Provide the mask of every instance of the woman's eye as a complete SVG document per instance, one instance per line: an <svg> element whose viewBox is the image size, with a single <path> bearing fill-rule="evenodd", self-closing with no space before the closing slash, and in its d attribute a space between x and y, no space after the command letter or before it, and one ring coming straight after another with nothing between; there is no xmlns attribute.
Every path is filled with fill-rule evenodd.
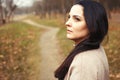
<svg viewBox="0 0 120 80"><path fill-rule="evenodd" d="M80 21L80 19L79 18L75 18L76 21Z"/></svg>

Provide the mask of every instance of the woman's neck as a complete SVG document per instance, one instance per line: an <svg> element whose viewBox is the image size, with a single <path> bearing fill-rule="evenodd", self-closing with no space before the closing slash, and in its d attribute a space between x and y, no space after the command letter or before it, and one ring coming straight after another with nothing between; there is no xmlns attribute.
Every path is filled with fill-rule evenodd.
<svg viewBox="0 0 120 80"><path fill-rule="evenodd" d="M77 45L89 37L90 36L87 36L84 38L72 40L75 42L75 47Z"/></svg>
<svg viewBox="0 0 120 80"><path fill-rule="evenodd" d="M80 39L78 40L74 40L75 44L74 43L75 46L79 44L80 43L86 39Z"/></svg>

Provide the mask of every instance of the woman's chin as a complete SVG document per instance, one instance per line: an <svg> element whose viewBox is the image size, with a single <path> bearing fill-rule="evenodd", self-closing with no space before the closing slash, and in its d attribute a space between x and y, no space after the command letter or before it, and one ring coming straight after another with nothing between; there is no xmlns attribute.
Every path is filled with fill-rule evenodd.
<svg viewBox="0 0 120 80"><path fill-rule="evenodd" d="M67 36L67 39L74 40L73 37L69 36Z"/></svg>

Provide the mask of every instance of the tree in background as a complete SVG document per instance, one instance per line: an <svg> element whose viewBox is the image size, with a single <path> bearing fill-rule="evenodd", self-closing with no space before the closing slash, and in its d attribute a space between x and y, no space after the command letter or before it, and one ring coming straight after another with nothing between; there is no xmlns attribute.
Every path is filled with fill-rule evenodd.
<svg viewBox="0 0 120 80"><path fill-rule="evenodd" d="M72 5L73 5L74 1L75 0L56 0L58 1L54 0L43 0L41 1L35 1L33 7L33 11L34 9L35 14L40 14L40 18L43 18L48 17L49 19L54 16L55 17L57 18L57 15L60 14L61 15L62 13L63 17L65 23L66 18L66 14L69 10Z"/></svg>
<svg viewBox="0 0 120 80"><path fill-rule="evenodd" d="M35 14L36 13L41 15L41 18L45 18L47 14L49 17L49 19L54 12L54 17L58 14L62 14L64 18L65 21L66 12L67 13L68 13L71 7L75 2L79 1L81 0L56 0L58 1L54 0L42 0L35 2L33 7L34 7ZM120 9L120 0L95 0L93 1L97 1L104 5L104 7L105 7L108 14L108 17L111 18L111 17L110 13L114 10L115 11L119 11Z"/></svg>
<svg viewBox="0 0 120 80"><path fill-rule="evenodd" d="M13 13L17 7L18 6L14 4L13 1L14 0L0 0L0 22L3 24L9 21L10 21L10 20L12 17Z"/></svg>
<svg viewBox="0 0 120 80"><path fill-rule="evenodd" d="M5 22L3 15L3 8L2 4L3 0L0 0L0 24L2 23L6 23Z"/></svg>

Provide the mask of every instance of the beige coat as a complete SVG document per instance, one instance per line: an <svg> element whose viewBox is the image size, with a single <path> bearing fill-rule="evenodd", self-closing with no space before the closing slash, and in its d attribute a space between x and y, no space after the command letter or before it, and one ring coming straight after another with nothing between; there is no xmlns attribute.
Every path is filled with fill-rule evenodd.
<svg viewBox="0 0 120 80"><path fill-rule="evenodd" d="M68 71L67 75L66 75L64 80L109 80L109 70L107 58L105 53L103 47L98 48L100 49L89 50L76 55L72 62Z"/></svg>

